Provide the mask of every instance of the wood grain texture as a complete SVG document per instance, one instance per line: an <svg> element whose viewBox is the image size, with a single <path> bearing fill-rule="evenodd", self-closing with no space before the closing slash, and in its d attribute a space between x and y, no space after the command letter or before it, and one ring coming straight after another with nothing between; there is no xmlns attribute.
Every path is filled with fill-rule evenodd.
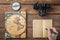
<svg viewBox="0 0 60 40"><path fill-rule="evenodd" d="M37 2L42 3L46 3L55 4L59 4L60 2L60 0L17 0L19 2L22 4L33 4ZM13 0L0 0L0 4L12 4L10 3L16 0Z"/></svg>
<svg viewBox="0 0 60 40"><path fill-rule="evenodd" d="M28 14L38 14L40 12L37 10L33 9L33 5L21 5L21 9L19 11L25 10L25 12L26 10ZM46 14L49 15L60 15L60 6L58 5L59 6L54 5L53 4L49 10L47 10ZM0 10L0 14L5 14L5 12L13 12L14 11L11 7L11 5L1 5L0 8L1 12Z"/></svg>
<svg viewBox="0 0 60 40"><path fill-rule="evenodd" d="M42 16L36 15L28 15L27 19L28 17L27 23L28 21L27 25L32 28L33 23L32 25L33 20L38 19L52 19L53 23L53 27L59 27L60 29L60 15L49 15L41 17Z"/></svg>
<svg viewBox="0 0 60 40"><path fill-rule="evenodd" d="M34 19L53 19L53 27L56 27L57 31L58 29L59 34L58 39L60 40L60 0L16 0L21 3L21 10L19 11L24 10L28 11L27 12L27 38L25 39L6 39L4 38L5 34L4 36L5 29L4 26L5 28L4 21L4 16L5 12L13 12L12 8L11 7L11 2L15 1L13 0L0 0L0 40L49 40L47 38L41 39L34 39L32 35L33 35L33 30L32 32L33 28L32 29L33 25L32 27L33 24L32 23ZM50 3L51 5L51 9L47 10L47 15L43 17L41 17L38 15L38 11L33 9L33 4L37 2L38 1L40 3L46 2L44 3Z"/></svg>
<svg viewBox="0 0 60 40"><path fill-rule="evenodd" d="M5 38L4 33L5 33L5 29L4 28L0 28L0 40L1 38L4 39Z"/></svg>
<svg viewBox="0 0 60 40"><path fill-rule="evenodd" d="M5 22L4 15L0 15L0 28L5 28L4 25L5 27Z"/></svg>
<svg viewBox="0 0 60 40"><path fill-rule="evenodd" d="M33 33L32 28L33 26L32 26L32 22L34 19L53 19L54 20L54 24L53 25L54 27L56 27L59 32L59 29L60 29L60 19L59 19L60 18L60 15L47 15L48 16L40 17L39 15L29 15L27 14L27 39L21 39L21 40L30 40L30 39L33 40L33 37L32 36L33 34L32 33ZM3 19L4 17L3 17L3 14L1 18ZM40 40L40 39L34 39L34 40ZM3 27L3 24L2 24L2 27ZM3 30L3 33L5 30ZM12 38L11 40L13 40ZM43 40L42 38L41 40ZM17 39L14 39L17 40ZM2 33L0 32L0 33ZM29 39L29 38L31 38ZM1 16L1 15L0 16ZM4 28L3 29L4 29ZM3 36L4 37L4 36ZM10 39L9 39L10 40ZM47 40L47 39L46 39Z"/></svg>

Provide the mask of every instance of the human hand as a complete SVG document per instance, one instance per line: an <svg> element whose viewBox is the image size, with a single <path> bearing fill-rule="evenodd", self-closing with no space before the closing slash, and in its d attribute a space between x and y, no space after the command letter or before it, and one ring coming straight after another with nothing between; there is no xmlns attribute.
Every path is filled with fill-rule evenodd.
<svg viewBox="0 0 60 40"><path fill-rule="evenodd" d="M52 28L48 28L48 39L51 40L56 40L58 34L57 30L53 27Z"/></svg>

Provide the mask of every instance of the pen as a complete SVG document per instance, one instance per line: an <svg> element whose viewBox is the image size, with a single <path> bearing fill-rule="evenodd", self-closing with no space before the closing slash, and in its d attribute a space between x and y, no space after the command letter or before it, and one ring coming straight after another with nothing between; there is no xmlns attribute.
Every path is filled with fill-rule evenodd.
<svg viewBox="0 0 60 40"><path fill-rule="evenodd" d="M56 35L58 33L55 32L51 29L50 28L51 33L52 35L52 33ZM47 27L46 30L48 30Z"/></svg>

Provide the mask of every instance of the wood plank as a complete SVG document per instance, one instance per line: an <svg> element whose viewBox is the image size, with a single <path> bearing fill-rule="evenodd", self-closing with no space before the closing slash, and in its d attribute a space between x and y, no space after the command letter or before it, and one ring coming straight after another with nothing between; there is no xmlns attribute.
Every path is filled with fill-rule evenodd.
<svg viewBox="0 0 60 40"><path fill-rule="evenodd" d="M4 28L0 28L0 39L3 38L4 39L5 38L4 33L5 35L5 29Z"/></svg>
<svg viewBox="0 0 60 40"><path fill-rule="evenodd" d="M0 15L0 28L4 28L5 24L5 22L4 15Z"/></svg>
<svg viewBox="0 0 60 40"><path fill-rule="evenodd" d="M38 1L40 3L46 3L55 4L59 4L60 2L60 0L17 0L19 2L22 4L33 4L37 2ZM16 0L14 0L0 0L0 4L8 4L6 3L10 4L12 4L10 3Z"/></svg>
<svg viewBox="0 0 60 40"><path fill-rule="evenodd" d="M0 38L0 40L7 40L4 38Z"/></svg>
<svg viewBox="0 0 60 40"><path fill-rule="evenodd" d="M27 13L30 14L38 14L40 12L37 10L33 9L33 5L22 5L21 10L27 10ZM50 14L48 15L53 14L60 14L60 6L53 6L53 4L49 10L47 10L47 14Z"/></svg>
<svg viewBox="0 0 60 40"><path fill-rule="evenodd" d="M8 40L29 40L27 39L22 39L14 38L16 39L9 38L11 39L5 39Z"/></svg>
<svg viewBox="0 0 60 40"><path fill-rule="evenodd" d="M28 15L27 20L28 18L27 22L27 26L32 28L33 24L32 25L33 20L38 19L52 19L53 23L53 27L59 27L60 29L60 15L49 15L41 17L42 16L36 15Z"/></svg>
<svg viewBox="0 0 60 40"><path fill-rule="evenodd" d="M33 5L21 5L21 7L20 11L24 10L27 11L28 14L38 14L40 12L36 10L34 8L33 10ZM60 6L51 6L51 9L47 10L47 13L45 14L50 15L60 15ZM5 12L13 12L14 11L11 7L11 5L0 5L0 14L5 14Z"/></svg>
<svg viewBox="0 0 60 40"><path fill-rule="evenodd" d="M35 0L17 0L19 2L22 4L31 4L35 3ZM0 4L10 4L16 0L14 0L0 0Z"/></svg>

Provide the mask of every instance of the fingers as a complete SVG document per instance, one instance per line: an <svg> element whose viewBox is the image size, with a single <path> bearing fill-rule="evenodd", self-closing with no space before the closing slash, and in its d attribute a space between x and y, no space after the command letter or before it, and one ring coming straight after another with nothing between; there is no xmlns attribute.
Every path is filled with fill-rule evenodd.
<svg viewBox="0 0 60 40"><path fill-rule="evenodd" d="M48 36L49 40L56 40L58 34L57 30L53 27L49 28L48 29Z"/></svg>
<svg viewBox="0 0 60 40"><path fill-rule="evenodd" d="M51 34L50 28L48 28L48 36L52 35Z"/></svg>
<svg viewBox="0 0 60 40"><path fill-rule="evenodd" d="M52 28L54 32L56 32L58 34L57 30L55 29L57 28Z"/></svg>
<svg viewBox="0 0 60 40"><path fill-rule="evenodd" d="M48 34L51 35L56 35L57 37L58 33L57 30L53 27L49 28L48 29Z"/></svg>

